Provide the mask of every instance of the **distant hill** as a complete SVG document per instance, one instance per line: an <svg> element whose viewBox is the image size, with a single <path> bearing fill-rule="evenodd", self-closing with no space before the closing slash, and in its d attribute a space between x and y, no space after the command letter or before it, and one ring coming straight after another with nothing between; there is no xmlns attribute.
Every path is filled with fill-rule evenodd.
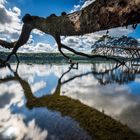
<svg viewBox="0 0 140 140"><path fill-rule="evenodd" d="M59 53L18 53L18 56L21 62L32 63L58 63L63 62L61 63L65 63L68 61ZM66 54L73 60L79 62L86 62L93 61L93 59L88 59L88 58L85 57L72 54ZM10 52L0 52L0 59L5 60L9 53ZM10 60L10 62L16 62L16 60L15 56L12 56ZM95 60L100 60L98 59L94 59Z"/></svg>

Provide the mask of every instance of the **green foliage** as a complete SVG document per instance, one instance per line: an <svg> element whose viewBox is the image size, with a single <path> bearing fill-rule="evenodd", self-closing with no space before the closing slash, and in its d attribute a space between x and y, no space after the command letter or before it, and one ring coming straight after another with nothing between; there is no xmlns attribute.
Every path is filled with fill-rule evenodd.
<svg viewBox="0 0 140 140"><path fill-rule="evenodd" d="M59 53L19 53L17 54L21 62L30 63L65 63L68 61ZM75 61L84 63L89 62L100 60L99 58L97 59L93 58L95 59L90 59L85 57L72 54L68 53L70 54L67 54L71 59ZM5 60L9 53L7 52L0 52L0 59L1 59ZM15 56L12 56L10 60L10 62L16 62L16 60Z"/></svg>

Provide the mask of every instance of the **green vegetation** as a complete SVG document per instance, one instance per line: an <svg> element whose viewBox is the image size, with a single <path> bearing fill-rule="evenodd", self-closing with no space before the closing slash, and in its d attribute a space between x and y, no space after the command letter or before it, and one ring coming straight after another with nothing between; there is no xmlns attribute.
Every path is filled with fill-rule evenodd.
<svg viewBox="0 0 140 140"><path fill-rule="evenodd" d="M66 63L67 61L67 60L64 56L59 53L19 53L17 54L19 58L19 60L23 63ZM86 57L73 54L69 54L71 53L67 54L71 59L79 63L81 62L83 63L99 61L104 61L107 59L99 58L88 58ZM8 56L9 52L0 52L0 59L5 60L6 60L7 56ZM10 60L10 62L15 62L17 61L15 56L12 56ZM124 58L120 58L118 59L122 59ZM107 61L109 61L108 59Z"/></svg>
<svg viewBox="0 0 140 140"><path fill-rule="evenodd" d="M56 63L65 62L63 63L67 62L66 58L65 58L59 53L19 53L17 54L21 62L32 63ZM80 61L85 62L92 61L89 59L84 57L71 54L69 54L67 55L73 59L71 60L74 60L80 62ZM0 59L4 59L3 60L7 58L5 57L7 57L9 53L7 52L0 52ZM16 57L14 56L12 56L10 60L10 62L16 62Z"/></svg>

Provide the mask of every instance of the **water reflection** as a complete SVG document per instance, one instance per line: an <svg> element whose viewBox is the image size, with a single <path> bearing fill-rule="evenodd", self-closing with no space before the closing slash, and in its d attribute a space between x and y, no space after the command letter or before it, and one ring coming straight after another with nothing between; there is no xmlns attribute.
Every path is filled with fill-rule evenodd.
<svg viewBox="0 0 140 140"><path fill-rule="evenodd" d="M115 83L115 82L120 84L120 81L116 75L116 80L113 74L116 69L118 74L122 73L126 73L126 68L128 71L128 65L124 67L118 64L111 64L106 67L94 64L87 66L85 71L85 66L80 71L73 71L72 66L67 70L67 66L64 66L64 69L60 72L63 74L57 73L57 76L48 69L48 67L41 70L40 67L42 66L30 66L32 69L30 74L29 66L26 65L23 71L27 70L25 76L20 68L19 74L16 70L15 73L9 66L11 73L2 77L0 82L3 84L13 81L20 83L20 87L14 84L16 88L15 93L18 89L18 95L20 91L25 94L26 100L26 107L33 110L28 110L24 107L24 103L20 102L18 105L19 100L18 99L23 100L23 97L19 97L15 103L10 101L13 96L8 96L6 103L1 105L7 109L7 112L4 114L10 114L7 119L3 118L3 120L8 120L10 115L18 122L22 122L22 127L26 128L23 132L24 136L19 136L22 137L31 138L34 133L37 133L39 139L45 139L47 136L49 140L54 138L69 139L94 139L95 137L101 139L113 139L117 137L120 139L125 139L126 137L129 139L140 139L135 137L136 135L125 126L107 116L103 113L104 111L112 109L111 111L116 113L120 115L128 107L134 107L136 104L135 100L129 99L126 92L124 96L121 92L114 96L115 93L112 94L106 90L102 90L111 83L111 82L105 82L112 78L112 82ZM5 129L1 131L3 135L11 135L13 132L12 124L5 126ZM130 77L130 73L124 75L129 79L125 78L124 82L125 84L133 80L129 78ZM59 123L63 122L73 124L65 126L60 123L59 128L53 121L59 122ZM48 108L48 109L61 112L61 114L54 114L47 109L47 114L44 108ZM54 119L48 121L43 115L48 115L51 114L50 117L55 116ZM99 112L94 109L94 105L99 110L104 103L105 108L102 107L103 112ZM35 130L29 135L27 135L27 131L32 128ZM54 128L51 128L51 125L60 129L54 134ZM49 89L46 94L42 93L46 88L49 84ZM122 110L119 105L117 109L118 104L122 105L122 101L125 107ZM44 120L48 123L48 128L46 131L46 122L43 127ZM54 66L53 68L56 73L58 66ZM53 85L48 83L53 79L54 83ZM63 119L63 116L70 116L70 118ZM51 132L56 136L48 136ZM47 77L43 76L46 75L49 74L49 82ZM39 107L43 108L41 111L36 109ZM135 78L136 74L132 72L133 77ZM97 93L97 89L101 89L101 91ZM40 113L39 117L36 117L37 113ZM67 130L69 126L74 127ZM114 88L113 85L110 85L112 89ZM5 122L1 121L1 125ZM6 104L11 104L7 107ZM23 113L23 116L18 115ZM61 127L64 127L63 132ZM48 84L43 83L47 81ZM62 132L66 134L61 135ZM11 95L9 91L7 93ZM122 111L118 111L118 108ZM80 129L79 124L82 127ZM5 73L7 71L4 69ZM38 81L40 84L37 84ZM36 72L34 73L34 69ZM3 93L1 97L4 95ZM37 81L36 83L33 82ZM77 101L80 100L81 102ZM74 120L70 119L73 118ZM125 117L128 118L128 116ZM64 132L67 131L67 133Z"/></svg>
<svg viewBox="0 0 140 140"><path fill-rule="evenodd" d="M106 64L105 63L103 67L103 63L102 66L101 64L102 68L101 70L99 64L93 64L93 74L94 76L98 81L101 85L105 85L115 83L121 84L120 85L129 83L130 82L135 80L136 74L139 74L140 73L140 69L139 65L137 65L133 62L129 62L124 65L123 65L119 63L115 63L111 65L110 63L110 65ZM104 71L103 69L104 67Z"/></svg>
<svg viewBox="0 0 140 140"><path fill-rule="evenodd" d="M139 65L134 63L127 63L126 65L112 64L102 64L104 63L97 64L97 63L92 66L92 74L85 77L82 77L82 79L78 79L72 82L68 85L65 85L62 92L65 92L65 95L71 97L71 98L80 100L83 103L90 106L102 111L102 110L107 114L118 120L120 120L125 124L126 124L134 130L140 133L140 118L139 120L140 112L140 79L140 74L139 76L140 69ZM76 87L73 86L76 85Z"/></svg>
<svg viewBox="0 0 140 140"><path fill-rule="evenodd" d="M22 88L24 93L26 98L27 98L27 102L26 104L27 108L23 105L25 104L20 102L21 98L23 101L23 98L21 97L15 101L11 101L10 105L9 106L2 109L0 109L0 111L5 116L1 116L0 120L1 128L0 132L1 132L0 138L3 139L34 139L38 140L51 139L49 140L56 139L84 139L88 139L90 140L92 138L86 132L78 125L79 124L69 117L63 117L60 113L56 112L53 112L47 109L43 108L38 108L30 110L26 109L28 108L31 109L32 107L32 103L37 99L37 101L40 101L45 97L39 98L34 97L30 86L27 81L21 78L17 72L14 72L10 67L8 68L12 71L11 75L9 75L2 79L0 81L2 84L13 81L20 83L20 87L16 85L17 89L14 90L19 92L22 91L20 88ZM59 79L57 88L55 92L58 93L60 88L59 84L61 80L60 81ZM16 94L20 94L18 93L13 93ZM63 75L59 78L63 77Z"/></svg>

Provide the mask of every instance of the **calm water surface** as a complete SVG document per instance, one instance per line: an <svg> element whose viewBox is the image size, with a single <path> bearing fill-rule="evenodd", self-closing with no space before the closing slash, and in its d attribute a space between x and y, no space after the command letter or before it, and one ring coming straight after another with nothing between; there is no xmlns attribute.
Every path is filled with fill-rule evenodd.
<svg viewBox="0 0 140 140"><path fill-rule="evenodd" d="M16 64L12 64L10 70L8 67L0 69L0 139L29 139L42 140L46 139L51 140L73 140L92 139L86 130L80 126L79 122L73 118L67 115L65 115L61 112L55 111L55 108L52 109L47 107L45 103L43 98L47 98L52 96L52 95L69 97L68 100L72 99L81 101L81 103L93 108L95 108L101 112L110 116L124 124L126 124L134 131L140 133L140 70L139 66L128 63L124 66L120 66L119 64L109 63L96 63L92 64L79 64L78 69L72 68L67 64L30 64L20 64L16 73Z"/></svg>

